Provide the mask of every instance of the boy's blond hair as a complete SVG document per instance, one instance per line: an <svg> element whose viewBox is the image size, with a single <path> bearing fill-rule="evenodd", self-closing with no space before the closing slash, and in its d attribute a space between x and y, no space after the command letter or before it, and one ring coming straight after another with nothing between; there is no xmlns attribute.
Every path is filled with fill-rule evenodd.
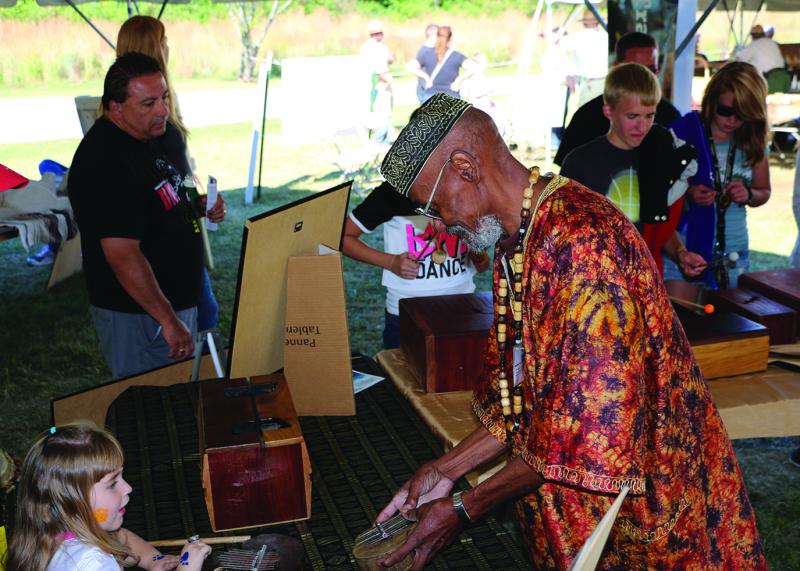
<svg viewBox="0 0 800 571"><path fill-rule="evenodd" d="M623 63L612 68L606 77L604 86L603 97L605 105L616 106L625 96L638 97L641 104L647 106L656 106L661 98L661 92L657 77L647 68L637 63Z"/></svg>

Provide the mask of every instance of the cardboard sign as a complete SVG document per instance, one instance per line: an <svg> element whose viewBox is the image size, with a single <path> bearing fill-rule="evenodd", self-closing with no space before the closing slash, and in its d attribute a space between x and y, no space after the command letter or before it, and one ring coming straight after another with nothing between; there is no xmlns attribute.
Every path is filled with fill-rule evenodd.
<svg viewBox="0 0 800 571"><path fill-rule="evenodd" d="M320 255L289 257L284 356L284 372L299 416L331 416L355 414L349 339L341 258L338 252L328 250Z"/></svg>

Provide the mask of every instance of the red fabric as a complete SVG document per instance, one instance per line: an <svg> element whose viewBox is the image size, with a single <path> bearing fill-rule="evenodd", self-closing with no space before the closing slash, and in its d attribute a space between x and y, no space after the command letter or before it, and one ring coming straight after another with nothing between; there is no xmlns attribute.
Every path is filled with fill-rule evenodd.
<svg viewBox="0 0 800 571"><path fill-rule="evenodd" d="M28 179L17 173L4 165L0 164L0 192L8 190L20 188L24 186L29 182Z"/></svg>
<svg viewBox="0 0 800 571"><path fill-rule="evenodd" d="M732 446L656 269L637 230L608 200L571 181L558 177L564 186L545 202L533 221L525 251L523 274L523 346L525 350L522 385L524 400L520 431L507 441L497 371L499 357L495 328L490 331L485 371L473 397L473 409L484 426L546 481L542 486L517 502L517 514L535 568L566 569L623 486L631 486L597 569L767 569L753 511ZM497 252L494 276L495 298L502 267L502 256ZM513 360L510 347L506 359L510 379Z"/></svg>
<svg viewBox="0 0 800 571"><path fill-rule="evenodd" d="M667 222L660 224L643 224L642 230L642 234L661 276L663 277L663 258L662 249L664 245L676 229L682 212L684 200L684 196L681 196L669 209Z"/></svg>

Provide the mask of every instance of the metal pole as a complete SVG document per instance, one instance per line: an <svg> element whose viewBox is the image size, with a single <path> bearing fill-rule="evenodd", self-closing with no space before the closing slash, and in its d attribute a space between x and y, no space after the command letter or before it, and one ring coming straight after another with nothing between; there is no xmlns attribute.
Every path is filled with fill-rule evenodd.
<svg viewBox="0 0 800 571"><path fill-rule="evenodd" d="M158 14L157 19L159 19L160 20L167 4L169 0L163 0L160 10Z"/></svg>
<svg viewBox="0 0 800 571"><path fill-rule="evenodd" d="M608 28L607 23L600 14L596 8L591 2L591 0L584 0L584 3L589 10L590 10L597 20L606 33L608 33Z"/></svg>
<svg viewBox="0 0 800 571"><path fill-rule="evenodd" d="M67 4L73 8L96 32L113 50L117 50L116 49L115 45L95 26L91 20L81 12L79 8L76 6L72 0L64 0Z"/></svg>
<svg viewBox="0 0 800 571"><path fill-rule="evenodd" d="M262 170L264 149L265 127L266 119L267 99L269 79L271 74L272 60L272 52L270 51L267 55L267 61L266 80L264 86L264 92L261 129L261 139L259 153L259 170L256 200L260 200L261 196L261 190Z"/></svg>
<svg viewBox="0 0 800 571"><path fill-rule="evenodd" d="M694 37L697 31L718 4L720 0L712 0L702 15L686 34L676 50L675 55L676 61L683 51L692 40Z"/></svg>

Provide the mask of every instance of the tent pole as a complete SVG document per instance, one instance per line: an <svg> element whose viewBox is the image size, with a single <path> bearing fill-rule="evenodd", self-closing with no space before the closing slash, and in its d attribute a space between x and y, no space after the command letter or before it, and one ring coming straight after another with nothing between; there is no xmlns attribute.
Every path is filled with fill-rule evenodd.
<svg viewBox="0 0 800 571"><path fill-rule="evenodd" d="M72 0L63 0L70 6L79 14L112 49L116 50L115 46L94 24L86 15L82 13Z"/></svg>
<svg viewBox="0 0 800 571"><path fill-rule="evenodd" d="M160 20L162 16L166 6L169 0L163 0L160 10L158 14L157 19L159 19Z"/></svg>
<svg viewBox="0 0 800 571"><path fill-rule="evenodd" d="M608 29L607 22L603 18L596 8L592 3L591 0L584 0L584 4L592 13L595 17L605 32L608 33Z"/></svg>
<svg viewBox="0 0 800 571"><path fill-rule="evenodd" d="M678 59L683 51L693 39L697 31L705 21L718 4L720 0L712 0L702 15L686 34L676 50L675 55L675 59Z"/></svg>

